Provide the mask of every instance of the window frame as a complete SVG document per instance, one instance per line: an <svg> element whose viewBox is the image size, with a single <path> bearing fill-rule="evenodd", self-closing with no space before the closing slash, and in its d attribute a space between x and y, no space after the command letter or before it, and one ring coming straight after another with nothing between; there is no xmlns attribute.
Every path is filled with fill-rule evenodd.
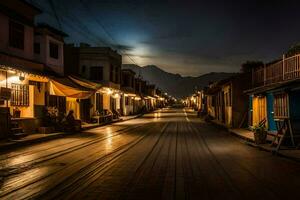
<svg viewBox="0 0 300 200"><path fill-rule="evenodd" d="M25 40L25 26L23 24L13 20L9 20L9 46L17 49L24 50L25 44L24 46Z"/></svg>
<svg viewBox="0 0 300 200"><path fill-rule="evenodd" d="M11 94L11 98L10 102L11 106L13 106L28 107L30 105L29 90L29 85L27 84L22 84L12 83L11 86L12 89Z"/></svg>
<svg viewBox="0 0 300 200"><path fill-rule="evenodd" d="M90 79L96 81L100 81L104 80L104 67L102 66L91 66L89 69L89 75Z"/></svg>
<svg viewBox="0 0 300 200"><path fill-rule="evenodd" d="M55 42L51 41L49 41L49 57L53 59L59 59L59 44ZM54 49L50 47L55 47Z"/></svg>

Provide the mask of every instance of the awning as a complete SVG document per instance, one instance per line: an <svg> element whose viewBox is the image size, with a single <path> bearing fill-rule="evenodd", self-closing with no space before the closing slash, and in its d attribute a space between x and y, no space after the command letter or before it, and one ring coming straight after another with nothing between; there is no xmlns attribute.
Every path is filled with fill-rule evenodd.
<svg viewBox="0 0 300 200"><path fill-rule="evenodd" d="M254 95L257 94L269 92L279 90L291 90L298 87L299 88L300 83L300 79L295 79L297 80L290 80L282 82L280 82L272 84L266 86L262 86L254 88L244 91L244 93L249 95L254 94Z"/></svg>
<svg viewBox="0 0 300 200"><path fill-rule="evenodd" d="M72 76L68 76L70 79L81 86L83 86L83 87L95 90L98 90L103 86L99 83L98 83L84 79L73 75Z"/></svg>
<svg viewBox="0 0 300 200"><path fill-rule="evenodd" d="M90 96L94 94L95 90L89 89L91 88L82 87L82 86L77 84L70 79L66 77L64 78L51 78L50 81L50 94L52 95L63 96L80 99L86 99L90 97Z"/></svg>

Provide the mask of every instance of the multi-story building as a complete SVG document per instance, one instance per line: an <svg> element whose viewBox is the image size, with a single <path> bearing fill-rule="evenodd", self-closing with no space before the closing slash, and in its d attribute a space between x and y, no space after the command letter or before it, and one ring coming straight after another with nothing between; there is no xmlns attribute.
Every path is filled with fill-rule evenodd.
<svg viewBox="0 0 300 200"><path fill-rule="evenodd" d="M147 96L144 97L146 106L146 108L149 112L150 111L154 110L156 107L156 97L155 99L156 93L156 86L153 84L147 84L146 87L146 92Z"/></svg>
<svg viewBox="0 0 300 200"><path fill-rule="evenodd" d="M122 115L129 115L134 114L134 101L136 96L135 91L135 72L129 69L122 69L121 76L121 89L122 93L121 102L121 111Z"/></svg>
<svg viewBox="0 0 300 200"><path fill-rule="evenodd" d="M42 12L39 9L23 1L17 0L0 1L0 23L1 27L0 34L0 104L1 116L0 125L1 129L0 138L9 135L6 133L18 134L18 132L31 133L37 132L39 127L44 124L43 119L46 113L47 108L52 107L58 108L59 112L66 113L68 109L72 109L68 100L75 102L79 99L86 98L93 92L87 88L80 87L70 80L62 77L64 74L63 37L67 36L62 32L45 24L34 26L34 17Z"/></svg>
<svg viewBox="0 0 300 200"><path fill-rule="evenodd" d="M121 70L122 58L120 54L108 47L92 47L86 44L81 44L78 46L73 44L65 46L65 74L70 75L79 75L84 78L99 84L102 86L97 92L94 99L88 100L84 103L88 108L91 104L95 105L90 110L97 111L108 110L116 112L120 112L121 107L120 103L121 93L120 89L121 77Z"/></svg>
<svg viewBox="0 0 300 200"><path fill-rule="evenodd" d="M61 31L58 30L46 24L40 24L35 27L34 34L34 59L44 64L45 70L46 71L52 71L59 75L63 76L64 74L64 54L63 50L64 46L64 39L67 35Z"/></svg>
<svg viewBox="0 0 300 200"><path fill-rule="evenodd" d="M0 96L1 117L0 124L1 130L0 137L6 137L11 130L10 129L11 122L17 125L13 130L17 131L22 128L25 132L34 132L39 124L39 118L41 115L43 106L45 105L44 98L45 84L48 80L43 74L44 66L43 64L35 60L34 47L34 17L42 12L39 9L23 1L15 0L9 1L0 1L0 24L1 28L0 33L0 85L1 89Z"/></svg>
<svg viewBox="0 0 300 200"><path fill-rule="evenodd" d="M300 73L300 55L296 54L288 57L285 55L280 59L267 64L263 64L252 69L252 88L246 91L249 95L249 126L254 127L263 122L264 122L270 134L280 132L288 132L294 135L298 135L300 132L300 109L299 105L300 93L299 87Z"/></svg>

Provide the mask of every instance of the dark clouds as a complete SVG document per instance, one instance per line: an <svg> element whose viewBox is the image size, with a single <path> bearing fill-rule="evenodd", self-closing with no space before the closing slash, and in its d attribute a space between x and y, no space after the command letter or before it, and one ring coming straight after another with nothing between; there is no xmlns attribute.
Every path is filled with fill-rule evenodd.
<svg viewBox="0 0 300 200"><path fill-rule="evenodd" d="M300 28L299 24L300 14L298 10L300 5L295 1L219 1L212 0L208 1L128 1L64 0L54 0L55 10L50 7L47 0L31 0L34 4L46 11L38 20L45 21L58 28L60 24L63 30L70 35L66 42L85 42L95 45L109 45L129 55L140 65L155 64L168 71L185 75L197 75L213 71L238 71L241 63L251 59L268 61L279 57L290 46L300 41ZM54 10L58 13L60 23L53 17ZM127 56L123 56L124 62L132 62Z"/></svg>

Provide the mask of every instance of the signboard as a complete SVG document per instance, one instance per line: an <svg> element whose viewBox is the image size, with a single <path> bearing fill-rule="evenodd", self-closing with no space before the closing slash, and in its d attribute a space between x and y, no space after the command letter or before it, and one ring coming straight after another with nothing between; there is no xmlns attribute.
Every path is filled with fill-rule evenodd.
<svg viewBox="0 0 300 200"><path fill-rule="evenodd" d="M9 100L11 97L11 89L9 88L1 87L0 90L0 100Z"/></svg>

